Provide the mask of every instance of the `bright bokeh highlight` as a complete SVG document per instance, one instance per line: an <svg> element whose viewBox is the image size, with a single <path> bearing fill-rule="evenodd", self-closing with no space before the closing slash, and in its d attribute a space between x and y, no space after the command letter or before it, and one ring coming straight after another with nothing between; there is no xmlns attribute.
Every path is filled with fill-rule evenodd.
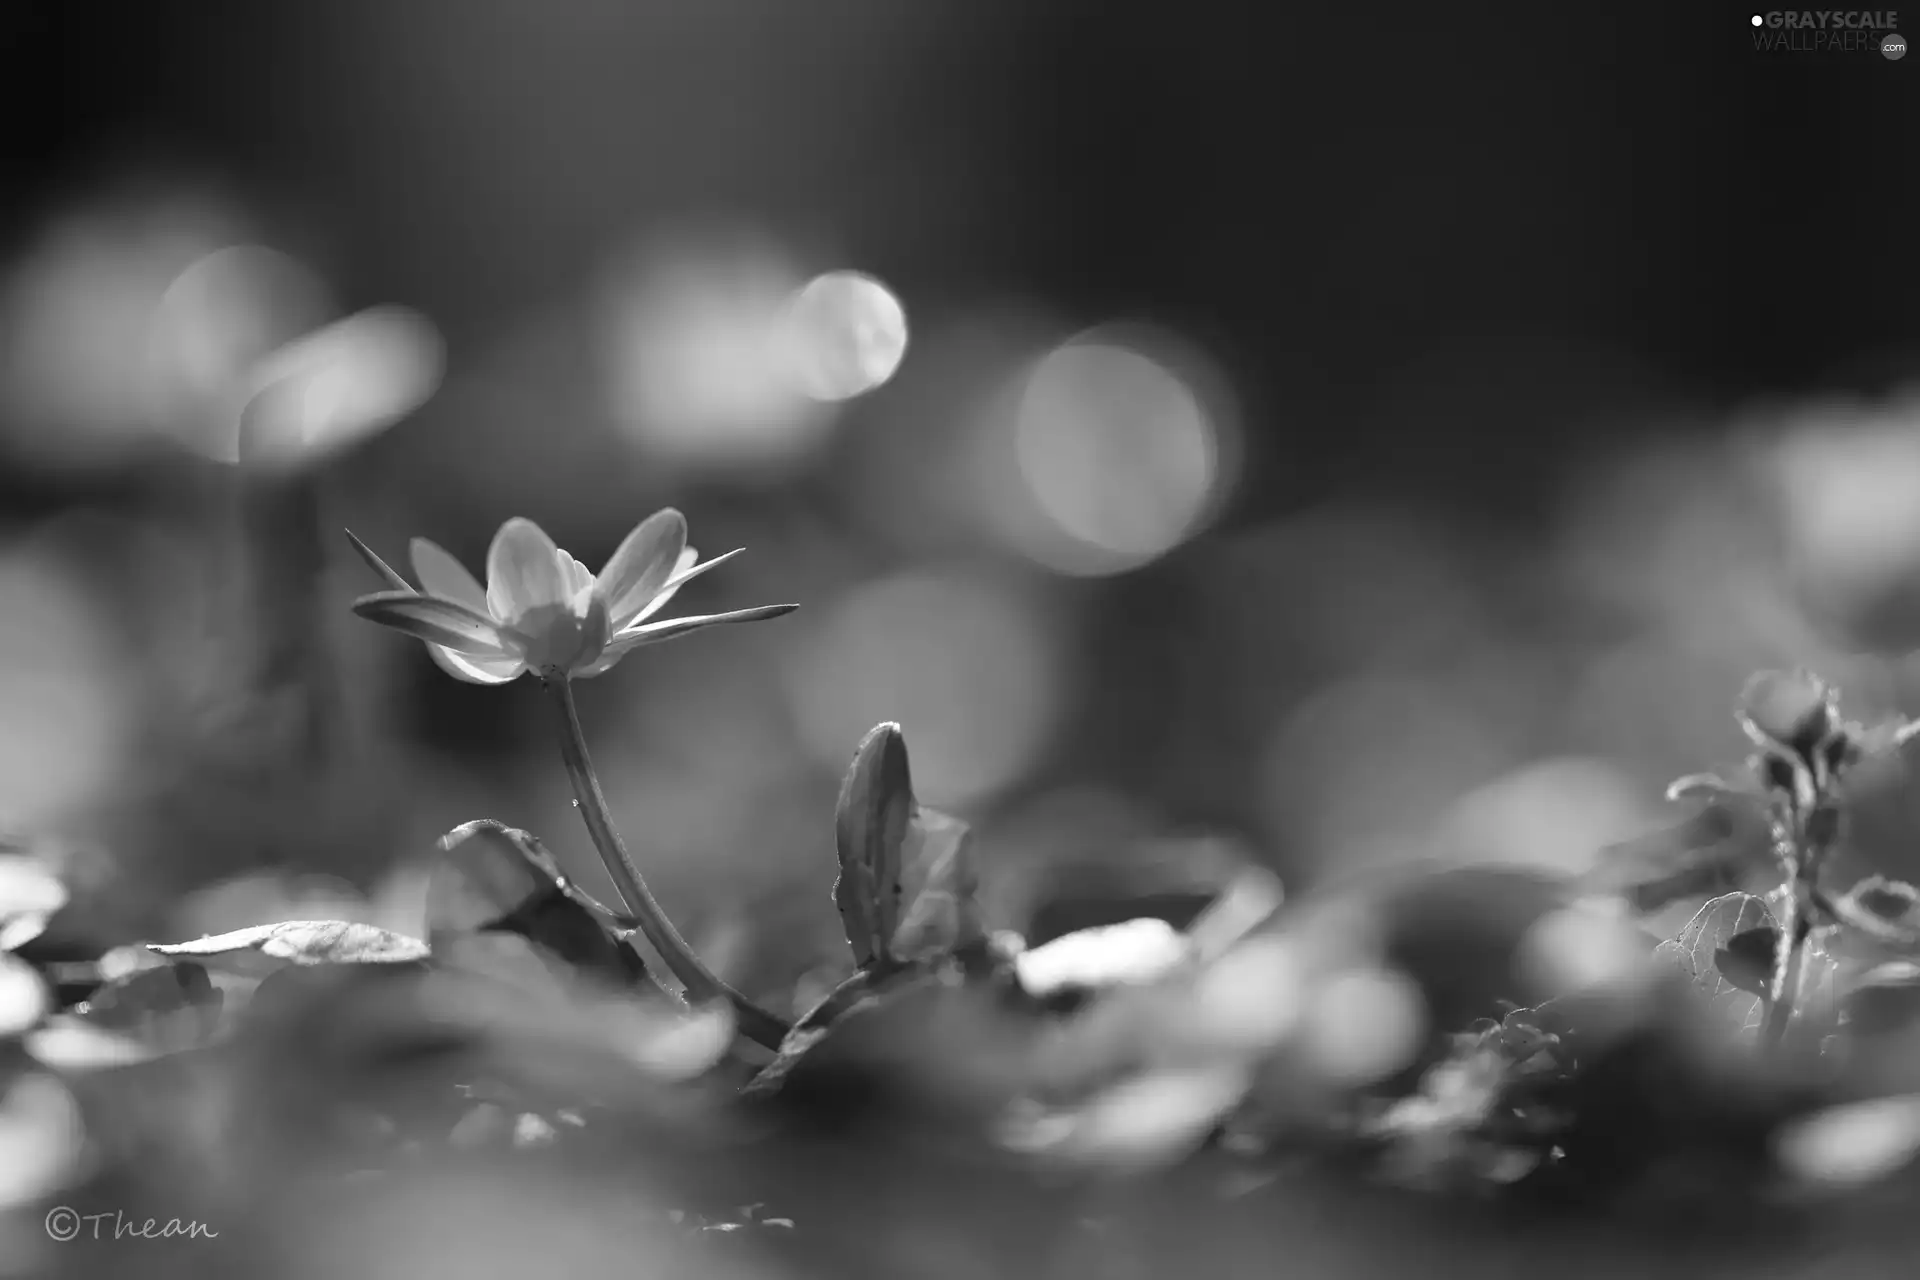
<svg viewBox="0 0 1920 1280"><path fill-rule="evenodd" d="M1222 406L1202 389L1206 381L1185 370L1171 342L1147 336L1095 331L1059 345L1031 366L1013 406L1013 444L1020 480L1045 528L1025 540L1028 554L1051 569L1076 576L1103 576L1139 567L1171 551L1194 534L1219 503L1230 476L1232 453Z"/></svg>
<svg viewBox="0 0 1920 1280"><path fill-rule="evenodd" d="M443 372L444 350L438 331L424 316L405 308L385 307L360 312L305 335L271 354L248 373L244 454L248 461L271 467L311 465L386 428L418 408L434 393Z"/></svg>
<svg viewBox="0 0 1920 1280"><path fill-rule="evenodd" d="M820 401L843 401L874 390L892 378L905 356L908 344L906 313L899 299L876 278L856 271L834 271L815 277L794 295L787 314L793 373L805 395Z"/></svg>
<svg viewBox="0 0 1920 1280"><path fill-rule="evenodd" d="M804 281L788 255L771 242L747 235L715 238L662 237L610 273L605 282L599 340L605 401L616 425L652 459L677 467L702 470L779 469L804 460L823 440L832 420L793 384L788 347L788 303Z"/></svg>

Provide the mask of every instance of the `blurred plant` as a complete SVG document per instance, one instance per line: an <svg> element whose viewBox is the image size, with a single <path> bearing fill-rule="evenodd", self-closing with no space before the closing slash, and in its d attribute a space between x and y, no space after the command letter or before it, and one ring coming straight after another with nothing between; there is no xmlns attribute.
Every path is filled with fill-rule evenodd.
<svg viewBox="0 0 1920 1280"><path fill-rule="evenodd" d="M1736 719L1757 750L1739 772L1697 774L1678 779L1668 788L1670 799L1704 797L1723 803L1757 806L1765 817L1781 883L1769 897L1777 920L1762 906L1760 919L1730 940L1720 971L1739 986L1755 987L1756 959L1773 943L1762 989L1767 1007L1761 1037L1768 1045L1781 1042L1792 1019L1806 945L1815 929L1844 924L1879 937L1920 941L1869 910L1858 909L1849 897L1834 901L1821 886L1821 874L1843 836L1845 784L1848 774L1862 761L1892 753L1920 734L1920 721L1891 720L1870 727L1840 718L1837 691L1810 672L1758 672L1741 693Z"/></svg>
<svg viewBox="0 0 1920 1280"><path fill-rule="evenodd" d="M1673 792L1757 808L1770 827L1777 891L1711 897L1678 933L1619 958L1617 943L1640 936L1622 917L1574 906L1595 884L1502 867L1442 868L1289 903L1269 871L1236 862L1184 929L1149 915L1063 934L1033 948L982 905L981 872L968 823L920 803L901 726L878 724L857 747L834 806L835 901L853 970L790 1027L712 975L663 916L614 831L573 710L571 678L606 670L612 638L638 629L676 587L701 570L675 512L645 521L597 578L520 520L496 537L489 591L422 595L362 546L394 588L359 611L427 642L451 675L496 684L533 670L563 719L562 752L591 836L627 902L615 911L574 885L536 835L484 819L448 831L428 866L422 934L346 920L287 920L61 963L11 954L69 906L61 884L29 856L0 858L0 1131L23 1174L0 1188L20 1202L100 1169L196 1170L195 1190L235 1217L268 1194L302 1195L280 1163L328 1175L465 1159L670 1160L678 1226L686 1236L807 1240L812 1217L842 1212L812 1157L852 1137L860 1170L932 1167L1044 1207L1053 1188L1225 1165L1270 1183L1299 1160L1433 1193L1694 1205L1694 1193L1847 1185L1893 1176L1919 1152L1920 889L1875 875L1835 895L1820 880L1841 841L1849 771L1920 734L1905 721L1868 728L1841 718L1833 689L1808 674L1755 676L1736 712L1756 751L1743 772L1682 778ZM1542 936L1596 952L1556 989L1507 998ZM91 1159L8 1120L23 1105L55 1113L54 1091L86 1118ZM418 542L413 557L427 589L445 591L451 556ZM1124 1225L1117 1192L1100 1192L1109 1225ZM1712 835L1695 821L1682 845Z"/></svg>

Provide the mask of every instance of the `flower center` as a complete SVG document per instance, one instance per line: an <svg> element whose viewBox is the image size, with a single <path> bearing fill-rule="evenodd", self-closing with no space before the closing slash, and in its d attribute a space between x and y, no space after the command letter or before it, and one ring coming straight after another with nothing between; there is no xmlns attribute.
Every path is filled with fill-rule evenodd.
<svg viewBox="0 0 1920 1280"><path fill-rule="evenodd" d="M587 609L585 617L568 604L538 606L521 616L516 626L524 641L528 666L542 675L574 670L598 659L609 637L604 610Z"/></svg>

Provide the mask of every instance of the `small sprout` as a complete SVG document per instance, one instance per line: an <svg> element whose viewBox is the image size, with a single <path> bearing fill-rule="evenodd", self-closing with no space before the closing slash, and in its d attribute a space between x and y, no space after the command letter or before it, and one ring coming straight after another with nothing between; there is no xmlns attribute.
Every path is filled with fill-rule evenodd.
<svg viewBox="0 0 1920 1280"><path fill-rule="evenodd" d="M916 804L905 742L898 724L882 723L869 732L860 744L844 779L836 809L835 834L840 870L833 893L856 964L864 968L889 963L888 945L898 926L902 909L901 855Z"/></svg>
<svg viewBox="0 0 1920 1280"><path fill-rule="evenodd" d="M1837 690L1813 673L1798 669L1794 672L1762 671L1749 679L1736 706L1736 720L1757 751L1738 772L1693 774L1678 779L1668 787L1667 798L1758 803L1780 825L1799 824L1798 842L1822 850L1838 839L1841 813L1833 799L1845 774L1861 760L1894 752L1920 733L1920 722L1894 720L1869 727L1840 717Z"/></svg>
<svg viewBox="0 0 1920 1280"><path fill-rule="evenodd" d="M882 723L864 738L843 782L836 813L836 848L841 869L833 891L856 962L864 969L886 972L914 963L941 959L987 942L987 931L976 900L978 879L968 823L920 804L914 797L907 749L898 724Z"/></svg>

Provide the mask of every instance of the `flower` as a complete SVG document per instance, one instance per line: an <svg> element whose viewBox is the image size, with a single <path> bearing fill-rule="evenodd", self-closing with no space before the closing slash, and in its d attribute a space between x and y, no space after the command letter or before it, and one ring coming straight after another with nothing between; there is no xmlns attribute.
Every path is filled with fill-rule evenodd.
<svg viewBox="0 0 1920 1280"><path fill-rule="evenodd" d="M797 604L768 605L725 613L650 621L686 582L740 553L736 550L701 563L686 542L686 522L678 510L664 509L645 520L626 537L597 576L560 548L533 521L517 517L502 524L489 549L485 588L449 552L421 537L411 541L411 560L424 590L417 590L349 531L354 547L393 589L359 598L352 607L358 615L423 640L435 662L454 677L476 684L504 684L531 670L542 679L591 677L604 673L632 648L671 639L712 625L768 619L792 612Z"/></svg>

